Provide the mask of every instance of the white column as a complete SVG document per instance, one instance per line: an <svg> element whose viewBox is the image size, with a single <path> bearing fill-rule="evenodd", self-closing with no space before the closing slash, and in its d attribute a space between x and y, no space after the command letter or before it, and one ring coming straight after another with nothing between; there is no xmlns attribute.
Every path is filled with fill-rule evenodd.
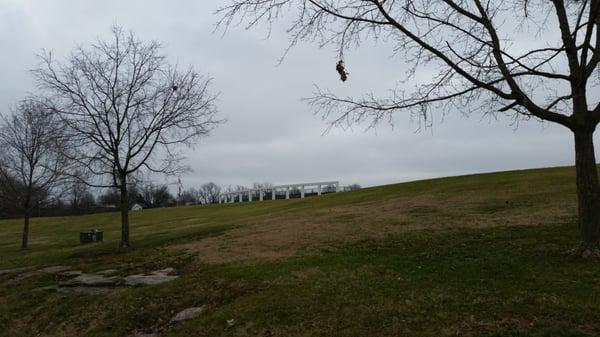
<svg viewBox="0 0 600 337"><path fill-rule="evenodd" d="M263 201L264 190L263 192L262 188L259 192L259 200L262 201Z"/></svg>
<svg viewBox="0 0 600 337"><path fill-rule="evenodd" d="M274 188L272 188L272 200L276 200L276 189Z"/></svg>
<svg viewBox="0 0 600 337"><path fill-rule="evenodd" d="M241 203L243 200L243 196L241 192L239 192L239 202Z"/></svg>
<svg viewBox="0 0 600 337"><path fill-rule="evenodd" d="M301 198L302 200L305 196L305 187L303 184L301 187Z"/></svg>
<svg viewBox="0 0 600 337"><path fill-rule="evenodd" d="M289 199L290 195L290 188L288 185L286 188L286 193L285 198L288 199Z"/></svg>
<svg viewBox="0 0 600 337"><path fill-rule="evenodd" d="M321 185L319 184L317 188L317 192L319 196L320 196L322 192Z"/></svg>
<svg viewBox="0 0 600 337"><path fill-rule="evenodd" d="M336 193L340 191L339 184L339 182L335 184L335 189Z"/></svg>
<svg viewBox="0 0 600 337"><path fill-rule="evenodd" d="M251 202L253 197L253 191L248 191L248 198L249 202Z"/></svg>

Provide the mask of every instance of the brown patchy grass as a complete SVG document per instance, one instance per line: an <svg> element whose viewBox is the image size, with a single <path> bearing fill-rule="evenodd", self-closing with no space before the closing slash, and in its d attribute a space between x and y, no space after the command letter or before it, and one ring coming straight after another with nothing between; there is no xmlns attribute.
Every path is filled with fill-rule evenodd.
<svg viewBox="0 0 600 337"><path fill-rule="evenodd" d="M295 212L283 215L264 216L221 235L171 246L170 249L182 249L197 255L202 262L214 264L246 260L267 259L271 260L285 257L312 254L328 247L349 244L368 239L382 239L412 230L432 230L448 228L484 228L510 225L515 226L539 225L561 222L576 216L576 205L571 194L557 195L555 187L530 190L527 186L519 191L522 195L515 194L515 185L509 185L503 189L484 191L472 191L432 193L425 191L421 193L360 203L349 206L336 206L314 211ZM544 198L545 193L552 197Z"/></svg>

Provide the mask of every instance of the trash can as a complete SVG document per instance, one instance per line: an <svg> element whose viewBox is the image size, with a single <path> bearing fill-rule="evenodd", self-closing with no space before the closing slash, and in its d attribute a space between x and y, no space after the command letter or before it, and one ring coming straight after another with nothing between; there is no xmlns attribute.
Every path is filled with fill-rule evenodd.
<svg viewBox="0 0 600 337"><path fill-rule="evenodd" d="M80 243L90 243L94 242L103 241L103 231L93 229L91 230L85 231L81 231L80 234Z"/></svg>

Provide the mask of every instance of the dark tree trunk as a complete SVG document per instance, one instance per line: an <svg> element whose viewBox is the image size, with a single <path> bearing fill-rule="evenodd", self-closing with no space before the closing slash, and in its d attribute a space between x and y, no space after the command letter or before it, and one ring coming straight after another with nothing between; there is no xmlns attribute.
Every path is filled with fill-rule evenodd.
<svg viewBox="0 0 600 337"><path fill-rule="evenodd" d="M126 248L124 249L130 248L129 235L129 201L128 194L126 177L122 177L120 183L121 184L120 189L121 198L120 200L121 222L122 227L121 230L121 239L120 248Z"/></svg>
<svg viewBox="0 0 600 337"><path fill-rule="evenodd" d="M575 131L575 138L576 166L576 174L579 223L581 244L576 253L583 256L600 255L600 189L598 173L595 156L593 140L593 131Z"/></svg>
<svg viewBox="0 0 600 337"><path fill-rule="evenodd" d="M30 207L27 202L24 206L24 224L23 229L22 240L21 249L24 250L28 249L29 245L29 238L30 216Z"/></svg>

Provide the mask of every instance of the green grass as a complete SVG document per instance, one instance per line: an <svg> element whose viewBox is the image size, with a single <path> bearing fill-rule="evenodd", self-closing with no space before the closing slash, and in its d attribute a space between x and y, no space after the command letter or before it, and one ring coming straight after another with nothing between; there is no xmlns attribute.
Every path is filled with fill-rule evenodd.
<svg viewBox="0 0 600 337"><path fill-rule="evenodd" d="M565 252L577 242L576 211L573 168L552 168L455 177L384 186L310 199L150 210L132 214L133 252L116 253L119 231L118 214L36 219L32 223L32 248L26 252L19 252L20 220L0 221L0 269L19 266L64 264L89 271L117 267L124 274L172 266L182 275L176 281L156 286L120 289L102 296L51 293L31 290L54 282L54 275L32 278L15 287L0 287L0 336L128 336L133 330L161 331L161 336L486 336L491 337L600 336L600 261L568 257ZM311 237L309 248L305 243L293 256L237 258L209 264L203 256L181 250L179 245L216 240L236 246L240 235L253 232L259 242L262 238L278 239L276 233L261 233L302 222L320 224L310 231L331 231L331 238ZM205 304L208 309L202 317L167 328L166 322L180 309ZM78 230L97 226L105 230L105 243L82 246L78 245ZM236 319L233 327L226 326L229 319Z"/></svg>

